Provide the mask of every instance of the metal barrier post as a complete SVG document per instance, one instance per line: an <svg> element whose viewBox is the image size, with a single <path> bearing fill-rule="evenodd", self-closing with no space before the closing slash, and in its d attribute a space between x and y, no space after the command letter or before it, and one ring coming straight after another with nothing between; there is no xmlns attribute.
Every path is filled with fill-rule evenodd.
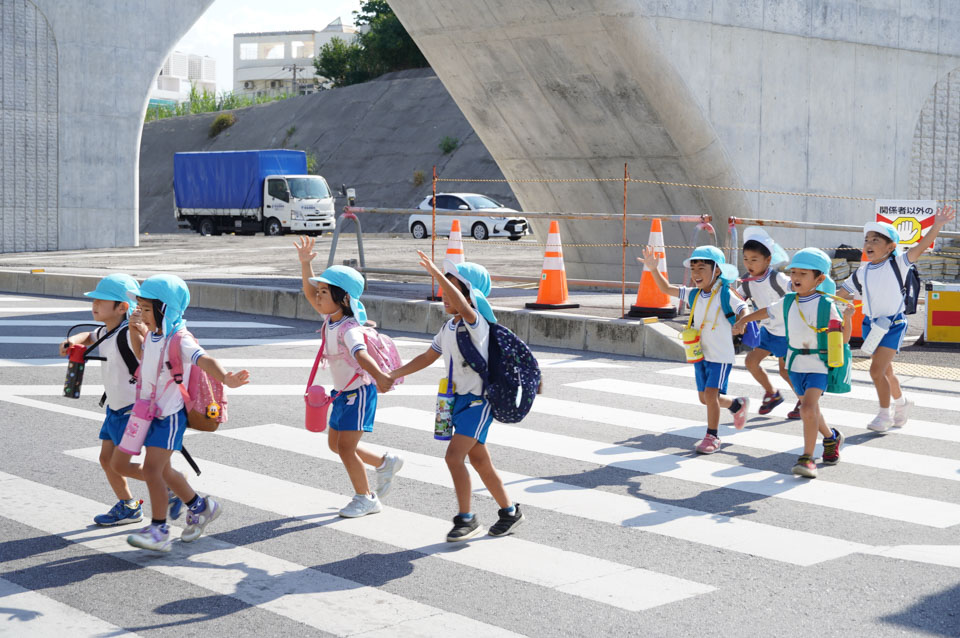
<svg viewBox="0 0 960 638"><path fill-rule="evenodd" d="M626 232L627 212L627 191L629 179L628 167L628 163L625 162L624 167L623 200L622 244L622 271L621 280L622 284L621 289L621 316L626 316L625 301L625 288L626 284L625 279L626 249L628 245Z"/></svg>
<svg viewBox="0 0 960 638"><path fill-rule="evenodd" d="M736 226L736 222L734 218L730 218L728 224L729 246L729 261L727 262L736 266L738 262L738 255L739 251L738 246L738 231Z"/></svg>
<svg viewBox="0 0 960 638"><path fill-rule="evenodd" d="M365 267L365 257L363 245L361 224L357 215L352 212L349 206L344 209L335 226L334 234L332 239L327 268L333 265L336 250L340 234L342 230L345 220L353 220L356 225L356 236L358 245L359 257L359 263L361 268Z"/></svg>
<svg viewBox="0 0 960 638"><path fill-rule="evenodd" d="M699 239L701 232L705 231L713 237L712 244L716 246L717 240L717 234L712 224L708 221L709 217L704 215L699 223L697 223L696 228L691 255L699 244ZM683 285L688 286L690 282L690 270L685 268L684 270ZM678 308L678 314L682 314L685 310L686 303L685 299L680 298Z"/></svg>

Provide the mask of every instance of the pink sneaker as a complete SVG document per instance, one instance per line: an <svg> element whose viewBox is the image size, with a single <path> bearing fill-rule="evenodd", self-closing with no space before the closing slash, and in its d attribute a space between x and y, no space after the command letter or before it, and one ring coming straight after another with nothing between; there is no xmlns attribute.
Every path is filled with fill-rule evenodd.
<svg viewBox="0 0 960 638"><path fill-rule="evenodd" d="M735 429L740 430L744 428L748 414L749 404L750 400L746 397L738 397L737 400L741 401L741 406L739 410L733 414L733 420Z"/></svg>
<svg viewBox="0 0 960 638"><path fill-rule="evenodd" d="M712 454L721 448L721 442L719 438L709 433L705 435L704 439L697 444L695 448L695 451L700 454Z"/></svg>

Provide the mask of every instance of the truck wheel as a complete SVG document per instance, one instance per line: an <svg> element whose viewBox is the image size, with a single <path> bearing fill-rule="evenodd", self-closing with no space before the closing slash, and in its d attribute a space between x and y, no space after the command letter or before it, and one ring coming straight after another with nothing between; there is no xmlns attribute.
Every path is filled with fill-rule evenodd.
<svg viewBox="0 0 960 638"><path fill-rule="evenodd" d="M478 222L472 227L471 232L471 236L476 240L485 240L489 238L488 230L485 224Z"/></svg>
<svg viewBox="0 0 960 638"><path fill-rule="evenodd" d="M201 235L208 236L213 235L215 230L215 225L213 219L209 217L204 217L200 222L198 227L198 231Z"/></svg>
<svg viewBox="0 0 960 638"><path fill-rule="evenodd" d="M267 236L279 236L283 234L283 228L279 220L275 217L271 217L266 221L264 229L264 234Z"/></svg>
<svg viewBox="0 0 960 638"><path fill-rule="evenodd" d="M420 222L416 222L412 225L411 230L412 236L416 239L424 239L427 235L427 231L426 226Z"/></svg>

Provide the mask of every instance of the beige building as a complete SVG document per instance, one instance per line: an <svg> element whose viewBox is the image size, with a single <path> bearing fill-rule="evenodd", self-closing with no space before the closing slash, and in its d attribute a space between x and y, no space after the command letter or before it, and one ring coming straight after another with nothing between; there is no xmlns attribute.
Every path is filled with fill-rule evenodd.
<svg viewBox="0 0 960 638"><path fill-rule="evenodd" d="M191 87L195 86L198 92L207 91L212 94L216 94L216 60L211 57L174 51L165 61L151 88L149 99L149 107L162 106L174 106L179 102L188 99Z"/></svg>

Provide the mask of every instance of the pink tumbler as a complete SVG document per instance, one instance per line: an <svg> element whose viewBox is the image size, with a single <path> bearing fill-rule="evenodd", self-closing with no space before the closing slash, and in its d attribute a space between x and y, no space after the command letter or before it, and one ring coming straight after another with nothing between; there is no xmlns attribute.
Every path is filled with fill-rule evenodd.
<svg viewBox="0 0 960 638"><path fill-rule="evenodd" d="M138 399L135 403L125 428L123 436L118 446L121 451L134 456L139 455L156 413L155 407L152 401L144 399Z"/></svg>
<svg viewBox="0 0 960 638"><path fill-rule="evenodd" d="M307 388L304 398L306 407L305 425L307 430L314 432L323 432L327 426L329 406L333 400L327 393L324 387L319 385L312 385Z"/></svg>

